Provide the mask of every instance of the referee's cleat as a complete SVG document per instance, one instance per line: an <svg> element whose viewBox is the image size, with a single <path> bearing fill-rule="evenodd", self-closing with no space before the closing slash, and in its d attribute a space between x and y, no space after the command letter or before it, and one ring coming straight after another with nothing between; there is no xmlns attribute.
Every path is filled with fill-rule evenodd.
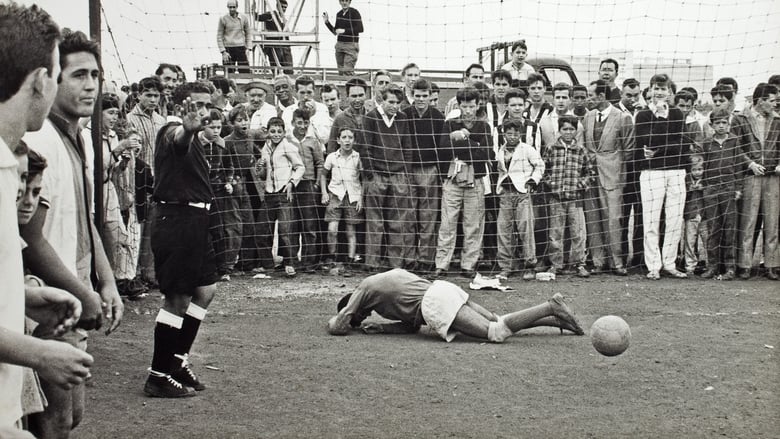
<svg viewBox="0 0 780 439"><path fill-rule="evenodd" d="M206 389L206 386L201 382L199 380L197 376L187 363L182 366L182 367L171 373L171 378L179 382L184 386L193 388L196 391L201 391Z"/></svg>
<svg viewBox="0 0 780 439"><path fill-rule="evenodd" d="M144 391L149 397L170 398L178 398L195 396L196 392L193 388L186 386L168 375L159 376L150 374L148 377L144 387Z"/></svg>

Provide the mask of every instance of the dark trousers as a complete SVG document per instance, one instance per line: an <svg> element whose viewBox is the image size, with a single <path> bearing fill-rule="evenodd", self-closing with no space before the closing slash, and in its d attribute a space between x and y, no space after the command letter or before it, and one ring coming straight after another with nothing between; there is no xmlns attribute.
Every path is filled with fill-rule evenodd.
<svg viewBox="0 0 780 439"><path fill-rule="evenodd" d="M722 187L715 187L705 192L704 219L708 227L709 233L707 241L707 259L709 267L718 270L718 265L723 264L727 270L736 268L736 258L737 212L734 188Z"/></svg>
<svg viewBox="0 0 780 439"><path fill-rule="evenodd" d="M321 197L321 193L315 188L315 182L311 180L301 180L295 190L295 210L297 222L297 230L301 236L301 265L304 267L314 267L317 263L319 250L318 241L320 234L320 226L321 222L318 210L318 201Z"/></svg>
<svg viewBox="0 0 780 439"><path fill-rule="evenodd" d="M627 183L624 190L623 196L621 238L621 247L622 257L626 262L626 266L633 266L632 261L641 263L643 260L643 250L644 238L641 197L638 185L638 181ZM634 216L633 223L633 230L629 230L629 222L632 212ZM633 254L629 254L629 239L630 237L633 250ZM629 237L629 232L633 233Z"/></svg>
<svg viewBox="0 0 780 439"><path fill-rule="evenodd" d="M294 74L292 69L293 65L292 53L289 47L263 47L263 51L267 57L271 66L280 67L284 67L283 73L287 74Z"/></svg>
<svg viewBox="0 0 780 439"><path fill-rule="evenodd" d="M237 47L227 47L225 48L229 55L231 60L229 65L248 66L249 64L246 54L247 47L242 46ZM249 73L249 69L245 68L239 68L238 71L240 73Z"/></svg>
<svg viewBox="0 0 780 439"><path fill-rule="evenodd" d="M272 249L274 233L274 225L278 224L278 245L279 255L284 258L283 265L296 266L296 250L297 246L293 247L294 237L294 203L288 200L285 192L278 193L266 193L264 203L258 213L259 235L258 239L260 246L258 250L261 265L266 268L273 268L273 262Z"/></svg>

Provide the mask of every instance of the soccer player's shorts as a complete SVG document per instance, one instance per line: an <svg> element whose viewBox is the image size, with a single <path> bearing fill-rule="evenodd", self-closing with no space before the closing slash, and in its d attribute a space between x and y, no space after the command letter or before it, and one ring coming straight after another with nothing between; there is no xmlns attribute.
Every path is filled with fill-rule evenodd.
<svg viewBox="0 0 780 439"><path fill-rule="evenodd" d="M357 211L357 202L351 203L348 194L345 193L344 197L340 201L334 193L329 193L329 203L326 208L324 219L326 223L333 222L337 222L344 218L346 224L354 225L363 223L363 218L360 212Z"/></svg>
<svg viewBox="0 0 780 439"><path fill-rule="evenodd" d="M155 205L151 236L151 243L157 280L162 294L186 295L193 296L196 287L214 284L218 279L216 269L215 254L209 232L209 210L185 205L165 203Z"/></svg>
<svg viewBox="0 0 780 439"><path fill-rule="evenodd" d="M441 338L448 342L452 341L459 332L450 329L450 328L457 314L462 307L469 299L469 295L462 289L456 285L447 281L435 280L424 294L421 305L421 310L423 318L430 328L434 330Z"/></svg>

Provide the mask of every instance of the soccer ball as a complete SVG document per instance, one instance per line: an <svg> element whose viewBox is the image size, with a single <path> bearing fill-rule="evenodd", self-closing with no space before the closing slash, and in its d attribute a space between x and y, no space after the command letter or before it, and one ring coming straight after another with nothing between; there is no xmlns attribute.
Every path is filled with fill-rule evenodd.
<svg viewBox="0 0 780 439"><path fill-rule="evenodd" d="M594 322L590 330L591 340L594 347L598 352L606 356L615 356L624 352L628 347L630 342L631 336L629 325L621 318L617 316L610 315L601 317Z"/></svg>

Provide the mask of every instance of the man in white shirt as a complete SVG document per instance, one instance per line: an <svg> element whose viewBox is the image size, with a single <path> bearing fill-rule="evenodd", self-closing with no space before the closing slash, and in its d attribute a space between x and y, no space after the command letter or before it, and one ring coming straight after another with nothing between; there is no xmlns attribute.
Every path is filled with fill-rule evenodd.
<svg viewBox="0 0 780 439"><path fill-rule="evenodd" d="M511 73L513 80L521 81L525 81L531 73L535 73L535 69L529 64L525 62L528 50L525 40L518 40L512 46L512 61L502 66L501 68Z"/></svg>
<svg viewBox="0 0 780 439"><path fill-rule="evenodd" d="M21 251L15 199L20 195L21 182L17 168L17 161L12 152L26 131L40 129L56 95L58 78L60 70L57 42L60 36L58 27L47 13L36 6L22 7L15 4L0 4L0 21L6 24L0 28L0 62L11 74L0 76L0 275L4 286L0 291L0 437L33 437L17 429L21 417L22 369L17 366L37 367L41 375L60 386L68 388L82 383L88 374L92 360L91 356L65 344L50 340L43 340L24 335L25 295ZM26 35L36 35L35 39L27 39ZM23 57L26 63L17 63Z"/></svg>
<svg viewBox="0 0 780 439"><path fill-rule="evenodd" d="M297 105L293 105L286 107L282 113L281 117L285 123L286 132L291 133L293 130L293 113L298 108L307 110L310 114L310 134L314 135L323 145L327 143L329 137L332 121L329 116L329 109L323 104L314 100L314 79L308 76L300 76L295 81L295 86L297 97Z"/></svg>

